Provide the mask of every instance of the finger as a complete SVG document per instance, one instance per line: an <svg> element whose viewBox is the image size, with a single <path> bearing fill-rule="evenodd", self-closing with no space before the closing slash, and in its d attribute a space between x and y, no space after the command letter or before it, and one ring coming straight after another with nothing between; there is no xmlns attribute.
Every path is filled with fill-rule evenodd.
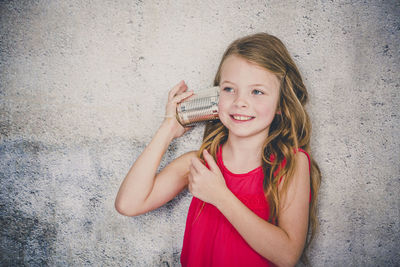
<svg viewBox="0 0 400 267"><path fill-rule="evenodd" d="M192 163L189 168L189 171L191 176L192 182L194 177L193 176L198 174L198 172L194 166L193 163Z"/></svg>
<svg viewBox="0 0 400 267"><path fill-rule="evenodd" d="M187 98L188 98L194 94L194 92L192 91L189 91L185 92L181 94L179 94L172 98L172 102L176 103L180 103L183 100Z"/></svg>
<svg viewBox="0 0 400 267"><path fill-rule="evenodd" d="M193 158L192 161L192 165L196 172L199 173L202 171L207 170L208 170L206 166L200 161L201 160L197 158Z"/></svg>
<svg viewBox="0 0 400 267"><path fill-rule="evenodd" d="M189 182L188 188L189 192L193 195L192 191L192 187L190 183Z"/></svg>
<svg viewBox="0 0 400 267"><path fill-rule="evenodd" d="M187 91L187 86L183 80L181 81L171 89L168 96L169 100L170 100L175 96L180 93L185 91L186 89Z"/></svg>
<svg viewBox="0 0 400 267"><path fill-rule="evenodd" d="M189 169L190 173L193 174L197 173L197 171L194 165L194 159L192 159L191 162Z"/></svg>
<svg viewBox="0 0 400 267"><path fill-rule="evenodd" d="M168 100L170 101L176 94L179 89L180 85L181 85L182 81L177 84L169 91L168 96Z"/></svg>
<svg viewBox="0 0 400 267"><path fill-rule="evenodd" d="M211 156L205 148L203 151L203 156L205 160L210 168L211 171L215 173L219 173L220 171L220 170L217 164L212 156L212 154Z"/></svg>
<svg viewBox="0 0 400 267"><path fill-rule="evenodd" d="M181 82L181 86L180 84L179 89L176 94L178 95L179 94L187 90L188 88L187 84L182 80Z"/></svg>
<svg viewBox="0 0 400 267"><path fill-rule="evenodd" d="M189 179L191 179L194 172L194 168L193 168L192 164L190 164L189 169Z"/></svg>
<svg viewBox="0 0 400 267"><path fill-rule="evenodd" d="M191 183L192 185L193 180L193 176L191 172L189 172L188 177L189 186Z"/></svg>

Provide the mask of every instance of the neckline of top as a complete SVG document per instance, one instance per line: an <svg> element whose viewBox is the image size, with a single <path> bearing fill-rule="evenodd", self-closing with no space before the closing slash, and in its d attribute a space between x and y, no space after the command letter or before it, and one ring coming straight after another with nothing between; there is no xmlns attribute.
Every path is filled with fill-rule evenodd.
<svg viewBox="0 0 400 267"><path fill-rule="evenodd" d="M229 170L225 165L223 161L222 152L222 146L221 144L218 148L217 157L218 162L221 167L222 167L224 171L226 171L229 175L239 177L243 177L262 171L262 166L259 166L254 169L249 171L250 172L242 173L234 173Z"/></svg>

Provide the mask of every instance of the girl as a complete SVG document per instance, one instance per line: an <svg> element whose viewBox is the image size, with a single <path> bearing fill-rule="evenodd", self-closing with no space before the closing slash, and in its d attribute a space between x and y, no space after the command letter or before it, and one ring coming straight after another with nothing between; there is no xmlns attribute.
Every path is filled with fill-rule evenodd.
<svg viewBox="0 0 400 267"><path fill-rule="evenodd" d="M149 144L133 165L122 183L115 202L117 211L123 215L134 216L156 209L170 200L187 186L193 196L187 219L181 258L182 266L290 266L295 265L303 253L305 247L314 236L316 224L316 202L320 179L320 173L317 165L309 156L310 131L311 127L308 115L304 108L308 95L299 72L284 45L275 37L262 32L236 40L228 48L223 56L213 84L220 87L219 120L207 123L202 146L199 150L187 153L174 160L160 172L155 174L162 158L172 140L184 134L188 129L181 126L175 117L177 103L192 95L183 81L176 85L169 93L165 119ZM307 243L308 229L311 235Z"/></svg>

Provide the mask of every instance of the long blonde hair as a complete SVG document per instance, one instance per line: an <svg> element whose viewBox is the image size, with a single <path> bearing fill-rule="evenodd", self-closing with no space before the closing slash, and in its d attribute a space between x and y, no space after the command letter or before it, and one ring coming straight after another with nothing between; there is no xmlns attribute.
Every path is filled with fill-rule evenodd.
<svg viewBox="0 0 400 267"><path fill-rule="evenodd" d="M279 114L276 115L271 124L268 135L263 146L262 165L264 173L264 191L270 207L270 221L276 223L279 215L281 196L285 194L288 185L291 181L295 170L296 163L294 154L301 148L310 154L310 147L311 125L308 115L304 107L308 99L308 94L303 82L299 71L284 45L277 37L264 33L258 33L235 40L227 49L222 58L214 80L214 86L218 86L220 82L221 67L226 58L231 55L238 56L255 63L273 73L281 80L280 95L278 106ZM215 159L218 147L227 141L228 135L228 129L218 120L213 122L208 122L205 128L203 142L198 154L200 158L206 148ZM317 218L317 199L321 176L317 163L311 158L311 198L309 214L309 233L304 252L311 242L315 235L318 223ZM278 188L281 176L286 178L282 180L282 187L279 192ZM305 252L302 259L306 260ZM286 164L282 164L285 159Z"/></svg>

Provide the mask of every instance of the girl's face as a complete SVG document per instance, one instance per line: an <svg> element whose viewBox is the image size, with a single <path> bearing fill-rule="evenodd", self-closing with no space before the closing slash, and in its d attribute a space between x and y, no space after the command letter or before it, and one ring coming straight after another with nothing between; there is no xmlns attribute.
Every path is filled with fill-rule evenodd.
<svg viewBox="0 0 400 267"><path fill-rule="evenodd" d="M226 58L221 68L220 85L221 91L219 101L219 117L221 121L229 130L229 135L234 135L238 137L251 137L256 136L263 140L267 137L270 125L277 111L280 83L279 79L273 74L267 70L247 60L235 55L231 55Z"/></svg>

